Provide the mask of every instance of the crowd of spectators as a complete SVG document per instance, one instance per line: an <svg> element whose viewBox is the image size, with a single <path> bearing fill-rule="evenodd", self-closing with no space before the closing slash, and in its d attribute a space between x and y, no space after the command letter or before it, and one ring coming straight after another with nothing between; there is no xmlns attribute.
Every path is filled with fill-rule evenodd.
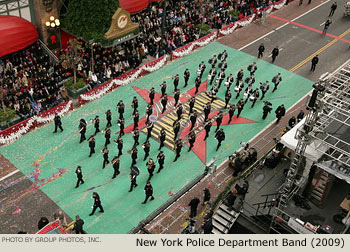
<svg viewBox="0 0 350 252"><path fill-rule="evenodd" d="M226 24L233 22L237 16L242 18L272 3L267 0L213 0L209 1L199 0L195 1L179 0L168 0L165 12L162 4L154 2L150 4L148 8L142 12L132 16L133 21L139 23L140 34L136 38L110 48L105 48L97 43L90 45L82 40L81 61L77 67L78 77L84 78L91 88L110 79L117 77L129 70L138 67L147 56L157 58L197 39L204 34L197 25L206 25L212 29L219 29ZM51 63L49 57L44 53L39 41L31 46L23 50L4 57L0 59L0 93L5 106L15 110L20 117L24 119L58 104L67 98L67 91L58 83L72 75L72 69L65 69L60 63ZM58 56L67 53L66 49L62 49Z"/></svg>

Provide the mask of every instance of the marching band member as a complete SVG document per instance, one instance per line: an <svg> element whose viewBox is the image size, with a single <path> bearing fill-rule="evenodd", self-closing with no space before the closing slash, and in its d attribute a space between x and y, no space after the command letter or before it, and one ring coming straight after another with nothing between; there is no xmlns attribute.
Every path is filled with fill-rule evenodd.
<svg viewBox="0 0 350 252"><path fill-rule="evenodd" d="M240 93L243 89L244 88L244 84L243 81L239 81L238 84L236 84L234 91L237 93L236 98L237 99L239 97Z"/></svg>
<svg viewBox="0 0 350 252"><path fill-rule="evenodd" d="M253 88L251 83L245 90L243 95L243 99L245 99L245 103L247 102L250 96L253 92Z"/></svg>
<svg viewBox="0 0 350 252"><path fill-rule="evenodd" d="M282 80L281 74L279 72L277 75L273 77L272 81L274 84L274 88L272 92L276 91L279 84Z"/></svg>
<svg viewBox="0 0 350 252"><path fill-rule="evenodd" d="M252 103L251 108L253 108L256 102L260 95L259 90L257 87L250 96L250 100Z"/></svg>
<svg viewBox="0 0 350 252"><path fill-rule="evenodd" d="M162 81L164 82L160 85L161 89L162 97L166 94L166 90L167 86L166 81Z"/></svg>
<svg viewBox="0 0 350 252"><path fill-rule="evenodd" d="M111 121L112 119L112 114L110 110L106 110L108 111L104 114L106 114L106 118L107 122L106 127L111 127L112 125Z"/></svg>
<svg viewBox="0 0 350 252"><path fill-rule="evenodd" d="M267 80L265 83L261 83L260 81L260 88L262 92L262 95L261 100L264 98L266 93L269 89L269 84Z"/></svg>
<svg viewBox="0 0 350 252"><path fill-rule="evenodd" d="M217 58L215 54L214 54L212 58L208 60L208 63L212 65L212 67L216 67L215 66L217 62Z"/></svg>
<svg viewBox="0 0 350 252"><path fill-rule="evenodd" d="M229 113L229 119L228 123L230 123L234 114L236 107L233 103L232 105L230 105L228 113Z"/></svg>
<svg viewBox="0 0 350 252"><path fill-rule="evenodd" d="M136 96L134 96L132 101L131 106L133 109L133 114L137 111L138 107L138 100Z"/></svg>
<svg viewBox="0 0 350 252"><path fill-rule="evenodd" d="M227 86L227 89L229 89L234 81L234 78L232 74L228 74L230 75L228 76L226 81L225 84L226 88Z"/></svg>
<svg viewBox="0 0 350 252"><path fill-rule="evenodd" d="M177 74L173 77L174 91L174 92L178 89L179 79L179 74Z"/></svg>
<svg viewBox="0 0 350 252"><path fill-rule="evenodd" d="M110 144L111 131L110 128L106 128L106 130L102 132L105 136L105 146L106 148L108 144Z"/></svg>
<svg viewBox="0 0 350 252"><path fill-rule="evenodd" d="M250 73L250 75L254 75L254 74L257 69L257 67L256 62L253 62L253 63L249 65L247 69Z"/></svg>
<svg viewBox="0 0 350 252"><path fill-rule="evenodd" d="M223 51L223 52L218 55L218 58L222 61L226 60L226 59L228 56L228 54L226 50Z"/></svg>
<svg viewBox="0 0 350 252"><path fill-rule="evenodd" d="M119 115L119 118L123 118L123 114L125 110L125 106L123 102L123 100L120 100L117 105L116 107L118 111Z"/></svg>
<svg viewBox="0 0 350 252"><path fill-rule="evenodd" d="M93 153L94 155L95 151L95 142L94 135L91 135L88 140L89 148L90 148L90 152L89 157L91 157Z"/></svg>
<svg viewBox="0 0 350 252"><path fill-rule="evenodd" d="M100 132L99 126L100 120L98 115L96 115L95 119L93 119L95 130L94 136L95 135L99 132Z"/></svg>
<svg viewBox="0 0 350 252"><path fill-rule="evenodd" d="M202 61L197 70L197 73L200 77L201 79L202 77L206 67L204 63L204 61Z"/></svg>
<svg viewBox="0 0 350 252"><path fill-rule="evenodd" d="M211 86L212 84L214 79L217 73L216 69L215 68L214 66L209 72L208 77L207 75L207 80L211 81L209 83Z"/></svg>
<svg viewBox="0 0 350 252"><path fill-rule="evenodd" d="M237 73L236 82L236 86L239 82L239 81L243 80L243 78L244 74L243 69L240 69Z"/></svg>
<svg viewBox="0 0 350 252"><path fill-rule="evenodd" d="M84 119L80 119L80 122L78 128L81 135L80 142L81 143L85 140L86 140L85 134L86 132L87 123Z"/></svg>
<svg viewBox="0 0 350 252"><path fill-rule="evenodd" d="M104 162L103 160L103 165L102 169L104 169L107 163L108 165L109 163L108 157L109 151L107 147L106 147L100 152L103 154Z"/></svg>
<svg viewBox="0 0 350 252"><path fill-rule="evenodd" d="M118 175L120 174L119 168L120 166L120 158L118 156L114 156L113 161L112 159L112 164L114 171L112 178L113 179Z"/></svg>
<svg viewBox="0 0 350 252"><path fill-rule="evenodd" d="M184 77L185 83L184 87L186 87L187 86L190 75L190 73L188 69L186 69L184 73Z"/></svg>
<svg viewBox="0 0 350 252"><path fill-rule="evenodd" d="M216 81L219 85L218 88L220 88L222 82L225 78L225 74L224 70L221 70L219 73L217 78Z"/></svg>
<svg viewBox="0 0 350 252"><path fill-rule="evenodd" d="M232 95L229 89L227 89L225 93L225 107L224 108L226 109L230 100L232 96Z"/></svg>

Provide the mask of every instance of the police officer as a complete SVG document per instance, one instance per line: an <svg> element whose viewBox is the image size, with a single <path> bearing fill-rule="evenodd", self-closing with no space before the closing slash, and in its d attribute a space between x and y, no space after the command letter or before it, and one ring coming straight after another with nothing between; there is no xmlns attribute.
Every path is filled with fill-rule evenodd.
<svg viewBox="0 0 350 252"><path fill-rule="evenodd" d="M217 132L219 129L222 122L223 117L223 113L221 112L220 111L216 119L217 127L215 132Z"/></svg>
<svg viewBox="0 0 350 252"><path fill-rule="evenodd" d="M57 128L60 128L61 132L63 131L62 124L60 116L56 113L55 114L54 121L55 125L55 129L53 133L56 133L57 132Z"/></svg>
<svg viewBox="0 0 350 252"><path fill-rule="evenodd" d="M161 149L164 145L164 143L166 139L166 132L164 128L162 128L160 132L159 138L160 140L160 145L158 149L158 150L162 150Z"/></svg>
<svg viewBox="0 0 350 252"><path fill-rule="evenodd" d="M273 77L272 81L274 84L274 88L272 92L276 91L280 82L282 81L282 78L280 73L277 74L277 75Z"/></svg>
<svg viewBox="0 0 350 252"><path fill-rule="evenodd" d="M190 131L193 129L196 123L197 119L197 113L195 110L190 116L191 126Z"/></svg>
<svg viewBox="0 0 350 252"><path fill-rule="evenodd" d="M134 130L138 128L139 116L139 115L138 111L135 111L135 113L133 115L134 126L133 129Z"/></svg>
<svg viewBox="0 0 350 252"><path fill-rule="evenodd" d="M188 69L186 69L184 73L184 77L185 83L184 87L186 87L188 85L188 81L190 76L190 73Z"/></svg>
<svg viewBox="0 0 350 252"><path fill-rule="evenodd" d="M244 74L243 69L240 69L237 73L236 82L236 86L239 82L240 81L244 80L243 79Z"/></svg>
<svg viewBox="0 0 350 252"><path fill-rule="evenodd" d="M260 88L262 92L262 95L261 100L264 98L266 93L269 89L269 84L267 80L265 83L260 83Z"/></svg>
<svg viewBox="0 0 350 252"><path fill-rule="evenodd" d="M151 181L147 181L147 182L144 188L145 194L146 195L145 199L142 203L142 204L146 204L147 201L150 197L151 199L149 200L154 200L153 193L153 188L150 182Z"/></svg>
<svg viewBox="0 0 350 252"><path fill-rule="evenodd" d="M151 105L155 104L154 103L153 100L154 102L155 92L155 91L153 87L152 87L149 94L150 104Z"/></svg>
<svg viewBox="0 0 350 252"><path fill-rule="evenodd" d="M159 151L161 152L157 155L158 165L159 163L159 168L157 172L158 174L163 168L165 159L165 155L164 155L163 151Z"/></svg>
<svg viewBox="0 0 350 252"><path fill-rule="evenodd" d="M177 120L181 120L182 115L183 111L183 107L182 104L179 104L176 111L178 119L177 117Z"/></svg>
<svg viewBox="0 0 350 252"><path fill-rule="evenodd" d="M93 134L95 135L99 132L100 132L99 126L100 120L98 115L97 114L94 120L95 133Z"/></svg>
<svg viewBox="0 0 350 252"><path fill-rule="evenodd" d="M238 110L237 117L237 119L240 115L244 107L245 103L243 99L241 99L236 105L237 110Z"/></svg>
<svg viewBox="0 0 350 252"><path fill-rule="evenodd" d="M107 127L104 134L105 136L105 146L106 148L109 143L110 145L111 130L108 128Z"/></svg>
<svg viewBox="0 0 350 252"><path fill-rule="evenodd" d="M164 82L160 85L161 87L162 98L166 93L166 91L167 85L165 81L162 81Z"/></svg>
<svg viewBox="0 0 350 252"><path fill-rule="evenodd" d="M194 106L195 104L195 100L196 102L195 96L194 96L190 98L189 103L189 113L190 115L193 111Z"/></svg>
<svg viewBox="0 0 350 252"><path fill-rule="evenodd" d="M236 107L233 103L232 105L230 105L228 113L229 113L229 119L228 123L230 123L234 114Z"/></svg>
<svg viewBox="0 0 350 252"><path fill-rule="evenodd" d="M217 72L215 68L214 66L209 72L208 78L210 78L210 81L209 83L211 86L217 73Z"/></svg>
<svg viewBox="0 0 350 252"><path fill-rule="evenodd" d="M153 109L151 105L147 105L146 109L146 113L145 111L147 118L146 123L149 122L149 118L152 114L153 113Z"/></svg>
<svg viewBox="0 0 350 252"><path fill-rule="evenodd" d="M118 124L120 128L120 136L122 136L126 133L124 133L125 122L124 118L119 118L118 120Z"/></svg>
<svg viewBox="0 0 350 252"><path fill-rule="evenodd" d="M180 90L176 89L174 95L175 102L174 106L177 106L180 96Z"/></svg>
<svg viewBox="0 0 350 252"><path fill-rule="evenodd" d="M133 109L133 114L135 114L136 110L137 112L138 106L138 100L136 96L134 96L132 101L131 106Z"/></svg>
<svg viewBox="0 0 350 252"><path fill-rule="evenodd" d="M81 166L77 166L77 168L75 172L77 176L77 180L78 178L76 185L75 189L76 188L78 188L81 182L81 184L84 184L83 176L81 168Z"/></svg>
<svg viewBox="0 0 350 252"><path fill-rule="evenodd" d="M263 56L264 50L265 52L265 48L263 44L263 43L259 46L258 51L258 58L262 58Z"/></svg>
<svg viewBox="0 0 350 252"><path fill-rule="evenodd" d="M99 195L95 192L93 192L92 198L94 199L94 203L92 212L88 215L91 216L95 213L95 212L97 209L98 207L100 210L99 212L103 213L104 211L104 209L103 209Z"/></svg>
<svg viewBox="0 0 350 252"><path fill-rule="evenodd" d="M134 143L133 148L135 148L138 144L139 146L139 134L140 136L139 131L137 128L135 131L134 129L133 135Z"/></svg>
<svg viewBox="0 0 350 252"><path fill-rule="evenodd" d="M227 89L225 93L225 107L224 108L226 109L232 96L232 95L229 89Z"/></svg>
<svg viewBox="0 0 350 252"><path fill-rule="evenodd" d="M284 116L286 111L284 106L283 104L281 105L277 108L275 112L277 120L276 124L278 124L281 118Z"/></svg>
<svg viewBox="0 0 350 252"><path fill-rule="evenodd" d="M104 158L103 165L102 169L104 169L107 163L108 165L109 163L108 157L109 151L107 147L106 147L102 150L103 158Z"/></svg>
<svg viewBox="0 0 350 252"><path fill-rule="evenodd" d="M272 110L273 109L269 106L273 105L269 102L264 101L266 102L264 102L265 104L263 108L263 114L262 119L265 120L269 112L270 113Z"/></svg>
<svg viewBox="0 0 350 252"><path fill-rule="evenodd" d="M180 126L181 126L179 121L174 121L173 125L174 135L174 139L175 141L180 130Z"/></svg>
<svg viewBox="0 0 350 252"><path fill-rule="evenodd" d="M80 135L81 133L80 143L82 143L86 138L85 136L87 124L85 120L84 119L80 119L79 127Z"/></svg>
<svg viewBox="0 0 350 252"><path fill-rule="evenodd" d="M179 74L175 74L177 75L173 77L174 91L174 92L178 89L179 79Z"/></svg>
<svg viewBox="0 0 350 252"><path fill-rule="evenodd" d="M151 137L152 131L154 126L152 122L148 122L146 125L147 132L147 136L146 140L147 140Z"/></svg>
<svg viewBox="0 0 350 252"><path fill-rule="evenodd" d="M118 175L120 174L119 167L120 169L120 160L118 156L114 156L113 161L112 159L112 164L114 171L112 178L113 179Z"/></svg>
<svg viewBox="0 0 350 252"><path fill-rule="evenodd" d="M174 145L174 147L176 154L175 159L172 161L174 162L178 161L177 160L180 156L181 151L183 144L182 146L182 142L181 139L180 139L176 140L176 141Z"/></svg>
<svg viewBox="0 0 350 252"><path fill-rule="evenodd" d="M195 80L195 89L196 87L195 94L199 93L198 92L198 90L201 84L201 79L198 75L197 78Z"/></svg>
<svg viewBox="0 0 350 252"><path fill-rule="evenodd" d="M154 170L155 168L155 164L152 158L150 158L146 165L148 173L149 173L149 176L147 180L150 181L153 175Z"/></svg>
<svg viewBox="0 0 350 252"><path fill-rule="evenodd" d="M112 114L110 110L106 110L108 111L104 114L106 114L107 125L106 123L106 128L109 127L113 126L112 125L111 121L112 119Z"/></svg>
<svg viewBox="0 0 350 252"><path fill-rule="evenodd" d="M204 114L205 116L204 121L207 121L210 113L211 111L211 103L209 102L204 106L203 111L204 109Z"/></svg>
<svg viewBox="0 0 350 252"><path fill-rule="evenodd" d="M132 166L137 163L136 159L137 160L138 151L137 148L134 147L131 151L132 164L130 165Z"/></svg>
<svg viewBox="0 0 350 252"><path fill-rule="evenodd" d="M216 132L215 137L218 141L218 144L216 150L217 151L221 145L221 142L225 140L225 134L223 130L224 129L220 129L220 130Z"/></svg>
<svg viewBox="0 0 350 252"><path fill-rule="evenodd" d="M204 141L209 137L209 133L212 125L212 121L210 120L206 122L204 126L204 127L206 134L204 140Z"/></svg>
<svg viewBox="0 0 350 252"><path fill-rule="evenodd" d="M272 62L273 64L275 60L279 53L279 49L277 45L272 51Z"/></svg>
<svg viewBox="0 0 350 252"><path fill-rule="evenodd" d="M119 118L123 118L123 114L125 111L125 106L123 102L123 100L120 100L117 105L117 109L119 114Z"/></svg>
<svg viewBox="0 0 350 252"><path fill-rule="evenodd" d="M88 140L90 151L89 157L93 156L91 155L95 153L95 142L94 135L91 135Z"/></svg>
<svg viewBox="0 0 350 252"><path fill-rule="evenodd" d="M117 142L118 153L118 157L120 157L123 153L122 154L123 144L123 140L119 135L118 139L115 140L116 144Z"/></svg>
<svg viewBox="0 0 350 252"><path fill-rule="evenodd" d="M194 131L191 131L189 135L188 136L188 140L190 145L189 148L188 152L190 152L193 147L196 140L196 135Z"/></svg>
<svg viewBox="0 0 350 252"><path fill-rule="evenodd" d="M143 160L144 162L149 155L150 149L150 143L147 139L146 141L142 146L144 149L145 155Z"/></svg>

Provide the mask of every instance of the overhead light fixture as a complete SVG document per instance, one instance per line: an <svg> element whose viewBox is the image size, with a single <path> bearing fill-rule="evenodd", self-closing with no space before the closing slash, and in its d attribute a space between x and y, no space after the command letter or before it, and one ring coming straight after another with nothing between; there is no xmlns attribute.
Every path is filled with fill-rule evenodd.
<svg viewBox="0 0 350 252"><path fill-rule="evenodd" d="M47 27L50 27L50 22L48 21L45 23Z"/></svg>
<svg viewBox="0 0 350 252"><path fill-rule="evenodd" d="M53 21L55 20L55 17L54 16L50 16L50 20Z"/></svg>
<svg viewBox="0 0 350 252"><path fill-rule="evenodd" d="M57 19L55 21L56 26L60 26L60 21L61 20Z"/></svg>

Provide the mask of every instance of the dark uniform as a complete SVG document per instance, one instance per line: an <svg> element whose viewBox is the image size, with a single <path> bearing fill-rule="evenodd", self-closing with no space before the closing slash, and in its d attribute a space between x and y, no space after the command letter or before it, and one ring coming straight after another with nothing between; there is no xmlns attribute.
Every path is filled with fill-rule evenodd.
<svg viewBox="0 0 350 252"><path fill-rule="evenodd" d="M166 93L166 90L167 86L165 81L162 81L164 82L160 85L161 87L162 98Z"/></svg>
<svg viewBox="0 0 350 252"><path fill-rule="evenodd" d="M160 145L158 149L158 150L162 150L161 149L164 145L164 143L166 139L166 131L163 129L165 128L161 129L159 137L160 141Z"/></svg>
<svg viewBox="0 0 350 252"><path fill-rule="evenodd" d="M125 111L125 106L122 100L120 100L117 105L117 108L119 115L120 120L122 117L123 119L123 114Z"/></svg>
<svg viewBox="0 0 350 252"><path fill-rule="evenodd" d="M81 144L86 138L85 136L87 124L85 120L83 119L80 120L79 128L81 136L80 141Z"/></svg>
<svg viewBox="0 0 350 252"><path fill-rule="evenodd" d="M263 56L263 54L265 50L265 48L263 44L261 44L258 49L258 58L262 58Z"/></svg>
<svg viewBox="0 0 350 252"><path fill-rule="evenodd" d="M176 89L178 90L175 90L174 96L175 102L174 106L177 106L180 96L180 90Z"/></svg>
<svg viewBox="0 0 350 252"><path fill-rule="evenodd" d="M270 104L265 103L264 107L263 108L263 114L262 119L265 120L268 114L269 113L270 113L272 109L269 105Z"/></svg>
<svg viewBox="0 0 350 252"><path fill-rule="evenodd" d="M181 104L177 107L176 114L177 112L177 118L178 116L177 120L181 120L182 115L183 111L183 107Z"/></svg>
<svg viewBox="0 0 350 252"><path fill-rule="evenodd" d="M276 124L277 123L278 124L281 118L284 116L286 111L284 106L283 104L281 105L277 108L275 112L277 120Z"/></svg>
<svg viewBox="0 0 350 252"><path fill-rule="evenodd" d="M146 108L146 112L147 118L146 123L150 122L149 121L149 118L152 114L153 113L153 109L151 105L148 105Z"/></svg>
<svg viewBox="0 0 350 252"><path fill-rule="evenodd" d="M75 172L77 176L77 180L78 178L76 185L75 189L76 188L78 188L80 183L83 184L84 184L83 176L81 168L81 166L78 166Z"/></svg>
<svg viewBox="0 0 350 252"><path fill-rule="evenodd" d="M107 110L106 114L106 118L107 122L106 127L111 127L112 125L111 121L112 119L112 114L110 110Z"/></svg>
<svg viewBox="0 0 350 252"><path fill-rule="evenodd" d="M280 73L277 74L277 75L273 77L272 81L274 84L274 88L272 92L276 91L280 82L282 81L282 78Z"/></svg>
<svg viewBox="0 0 350 252"><path fill-rule="evenodd" d="M259 91L257 88L253 93L251 97L255 99L251 100L252 102L251 108L253 108L256 102L259 97L260 93L259 95Z"/></svg>
<svg viewBox="0 0 350 252"><path fill-rule="evenodd" d="M145 161L148 156L149 156L150 148L150 142L147 140L142 146L144 149L145 155L143 160Z"/></svg>
<svg viewBox="0 0 350 252"><path fill-rule="evenodd" d="M188 152L192 150L193 147L196 140L196 135L194 131L191 131L188 137L189 144L190 144Z"/></svg>
<svg viewBox="0 0 350 252"><path fill-rule="evenodd" d="M120 132L119 135L122 136L126 133L124 133L125 122L124 118L120 118L119 120L118 118L118 124L120 128Z"/></svg>
<svg viewBox="0 0 350 252"><path fill-rule="evenodd" d="M55 116L54 121L55 125L55 129L53 133L56 133L57 132L57 128L58 128L62 131L63 131L62 124L60 116L56 113Z"/></svg>
<svg viewBox="0 0 350 252"><path fill-rule="evenodd" d="M180 130L180 126L181 126L179 121L174 121L173 125L174 135L174 139L175 141Z"/></svg>
<svg viewBox="0 0 350 252"><path fill-rule="evenodd" d="M90 136L88 140L90 151L89 157L91 157L93 153L94 155L95 151L95 140L93 135L91 136Z"/></svg>
<svg viewBox="0 0 350 252"><path fill-rule="evenodd" d="M133 97L132 103L131 106L133 109L133 114L135 114L136 110L137 112L138 106L138 101L137 97Z"/></svg>
<svg viewBox="0 0 350 252"><path fill-rule="evenodd" d="M107 163L108 165L109 163L108 157L109 151L107 147L106 147L102 150L103 158L104 158L103 165L102 169L104 169Z"/></svg>
<svg viewBox="0 0 350 252"><path fill-rule="evenodd" d="M176 141L174 146L176 154L175 158L173 162L176 162L177 160L180 156L181 151L182 147L182 143L181 139L180 139Z"/></svg>
<svg viewBox="0 0 350 252"><path fill-rule="evenodd" d="M118 156L115 156L112 161L112 164L114 171L112 178L113 179L118 175L120 174L119 167L120 169L120 160Z"/></svg>
<svg viewBox="0 0 350 252"><path fill-rule="evenodd" d="M96 135L99 131L100 133L99 125L100 121L99 116L96 116L94 120L95 133L93 134Z"/></svg>
<svg viewBox="0 0 350 252"><path fill-rule="evenodd" d="M204 114L205 116L204 121L207 121L210 113L211 111L211 103L208 102L204 107Z"/></svg>
<svg viewBox="0 0 350 252"><path fill-rule="evenodd" d="M153 175L153 173L155 168L155 164L153 160L154 159L149 159L149 160L146 165L147 166L147 170L149 174L149 176L147 180L150 181Z"/></svg>
<svg viewBox="0 0 350 252"><path fill-rule="evenodd" d="M136 159L137 161L138 150L135 148L134 147L131 151L132 164L130 165L132 166L137 163Z"/></svg>
<svg viewBox="0 0 350 252"><path fill-rule="evenodd" d="M190 115L193 111L193 110L195 103L196 100L195 97L191 97L189 101L189 113Z"/></svg>
<svg viewBox="0 0 350 252"><path fill-rule="evenodd" d="M200 64L198 69L200 70L200 77L201 79L206 68L206 66L202 60L201 64Z"/></svg>
<svg viewBox="0 0 350 252"><path fill-rule="evenodd" d="M164 151L159 151L161 152L157 155L158 165L159 163L159 168L157 172L158 173L162 170L164 166L165 156L163 152Z"/></svg>
<svg viewBox="0 0 350 252"><path fill-rule="evenodd" d="M179 81L179 76L177 73L176 76L173 77L174 81L173 80L174 88L174 92L178 89Z"/></svg>
<svg viewBox="0 0 350 252"><path fill-rule="evenodd" d="M151 105L155 104L154 103L155 91L153 87L152 87L149 94L150 104Z"/></svg>
<svg viewBox="0 0 350 252"><path fill-rule="evenodd" d="M153 188L149 181L148 181L144 188L145 194L146 195L145 199L142 203L142 204L146 204L147 201L150 197L151 199L149 200L154 200L153 193Z"/></svg>
<svg viewBox="0 0 350 252"><path fill-rule="evenodd" d="M196 123L197 119L197 113L195 110L190 116L191 126L190 131L193 129Z"/></svg>
<svg viewBox="0 0 350 252"><path fill-rule="evenodd" d="M162 97L160 101L161 103L163 108L162 109L162 113L161 111L162 115L166 110L166 108L168 100L167 94L163 94L165 95Z"/></svg>
<svg viewBox="0 0 350 252"><path fill-rule="evenodd" d="M106 148L108 144L110 144L111 131L108 127L105 131L105 146Z"/></svg>
<svg viewBox="0 0 350 252"><path fill-rule="evenodd" d="M207 63L211 64L212 67L216 67L215 66L217 62L217 58L216 55L213 55L213 57L207 61L209 62Z"/></svg>
<svg viewBox="0 0 350 252"><path fill-rule="evenodd" d="M228 123L230 123L234 114L236 107L235 105L230 105L228 113L229 113L229 119Z"/></svg>
<svg viewBox="0 0 350 252"><path fill-rule="evenodd" d="M207 75L211 77L209 77L210 79L209 85L210 84L211 86L213 82L217 73L217 72L215 68L216 67L212 68L209 72L209 75Z"/></svg>
<svg viewBox="0 0 350 252"><path fill-rule="evenodd" d="M139 116L139 115L138 111L135 111L135 113L133 115L134 126L133 129L134 130L138 128Z"/></svg>
<svg viewBox="0 0 350 252"><path fill-rule="evenodd" d="M241 80L237 85L236 83L235 90L235 91L237 94L235 98L237 99L239 97L240 93L244 87L244 84Z"/></svg>
<svg viewBox="0 0 350 252"><path fill-rule="evenodd" d="M88 215L91 216L95 213L95 212L97 209L98 208L101 210L99 211L103 213L104 212L101 202L99 195L95 192L93 192L93 194L92 198L94 199L94 203L92 212Z"/></svg>
<svg viewBox="0 0 350 252"><path fill-rule="evenodd" d="M134 144L133 147L134 149L138 144L139 146L139 134L140 136L139 130L136 129L133 133Z"/></svg>
<svg viewBox="0 0 350 252"><path fill-rule="evenodd" d="M146 141L151 137L153 128L154 127L153 123L149 122L146 124L147 132L147 136Z"/></svg>
<svg viewBox="0 0 350 252"><path fill-rule="evenodd" d="M217 127L215 131L216 133L218 131L222 122L223 116L222 112L220 112L217 117L216 119Z"/></svg>
<svg viewBox="0 0 350 252"><path fill-rule="evenodd" d="M254 75L254 74L257 69L256 62L253 62L253 63L249 65L247 69L250 73L251 76Z"/></svg>
<svg viewBox="0 0 350 252"><path fill-rule="evenodd" d="M226 109L232 96L232 95L229 89L228 88L225 94L225 107L224 108Z"/></svg>
<svg viewBox="0 0 350 252"><path fill-rule="evenodd" d="M237 110L238 110L237 117L237 119L240 115L244 107L245 103L242 98L236 105Z"/></svg>
<svg viewBox="0 0 350 252"><path fill-rule="evenodd" d="M204 128L206 133L204 140L204 141L209 137L209 133L212 125L212 123L213 122L209 121L205 124Z"/></svg>
<svg viewBox="0 0 350 252"><path fill-rule="evenodd" d="M188 69L186 69L184 73L184 77L185 83L184 87L186 87L188 85L188 81L190 76L190 73Z"/></svg>
<svg viewBox="0 0 350 252"><path fill-rule="evenodd" d="M72 230L73 231L77 232L75 233L78 234L86 234L86 233L83 229L84 221L82 219L81 220L79 216L76 216L76 221L74 222L74 226Z"/></svg>
<svg viewBox="0 0 350 252"><path fill-rule="evenodd" d="M273 64L275 60L279 53L279 51L278 47L275 47L272 51L272 62Z"/></svg>
<svg viewBox="0 0 350 252"><path fill-rule="evenodd" d="M234 78L232 74L230 74L227 78L227 86L225 82L225 86L226 85L228 90L229 90L231 86L234 81Z"/></svg>
<svg viewBox="0 0 350 252"><path fill-rule="evenodd" d="M220 88L222 83L225 78L225 76L226 76L224 71L222 69L218 75L217 80L218 78L218 88Z"/></svg>
<svg viewBox="0 0 350 252"><path fill-rule="evenodd" d="M215 137L218 141L218 144L216 150L217 151L221 145L221 142L225 140L225 134L223 130L224 129L220 129L220 130L216 132Z"/></svg>
<svg viewBox="0 0 350 252"><path fill-rule="evenodd" d="M313 56L311 63L312 63L310 71L314 72L317 64L318 64L319 60L318 56L317 54L314 58Z"/></svg>
<svg viewBox="0 0 350 252"><path fill-rule="evenodd" d="M195 89L196 87L195 94L199 93L198 92L198 90L201 84L201 79L198 75L197 78L195 80Z"/></svg>
<svg viewBox="0 0 350 252"><path fill-rule="evenodd" d="M260 88L262 92L261 101L265 96L266 93L269 89L269 85L267 80L266 82L261 84L260 87Z"/></svg>
<svg viewBox="0 0 350 252"><path fill-rule="evenodd" d="M130 192L132 191L135 186L136 189L137 185L136 181L137 175L133 173L130 174L130 179L131 183L129 191Z"/></svg>
<svg viewBox="0 0 350 252"><path fill-rule="evenodd" d="M197 208L200 202L200 200L196 197L194 198L190 201L188 205L190 208L190 216L188 217L193 218L197 215Z"/></svg>
<svg viewBox="0 0 350 252"><path fill-rule="evenodd" d="M243 79L244 74L243 69L240 69L237 73L236 81L236 85L238 85L240 81L244 80Z"/></svg>
<svg viewBox="0 0 350 252"><path fill-rule="evenodd" d="M119 158L122 154L123 144L123 139L120 137L114 141L117 143L117 147L119 152L118 151L118 156Z"/></svg>

